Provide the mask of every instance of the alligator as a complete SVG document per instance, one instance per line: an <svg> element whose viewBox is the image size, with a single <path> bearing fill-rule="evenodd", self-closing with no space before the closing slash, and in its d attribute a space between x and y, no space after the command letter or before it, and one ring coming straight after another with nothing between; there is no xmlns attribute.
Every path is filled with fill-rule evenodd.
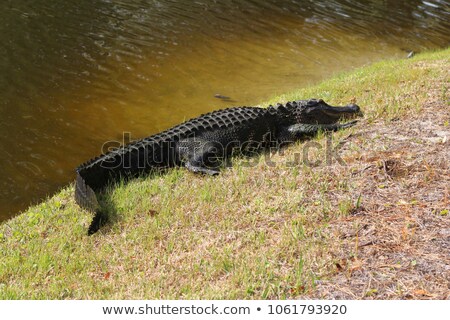
<svg viewBox="0 0 450 320"><path fill-rule="evenodd" d="M330 106L321 99L294 101L267 107L235 107L214 111L182 123L160 133L130 143L93 159L76 168L75 199L79 206L94 213L94 218L88 230L89 235L95 233L105 222L108 216L106 210L99 205L96 194L104 191L106 186L121 179L129 179L150 172L178 166L183 166L192 172L216 176L225 162L237 153L247 155L282 146L292 142L313 136L320 131L335 131L353 126L356 122L355 117L362 115L359 106L352 104L340 107ZM349 120L341 124L340 120Z"/></svg>

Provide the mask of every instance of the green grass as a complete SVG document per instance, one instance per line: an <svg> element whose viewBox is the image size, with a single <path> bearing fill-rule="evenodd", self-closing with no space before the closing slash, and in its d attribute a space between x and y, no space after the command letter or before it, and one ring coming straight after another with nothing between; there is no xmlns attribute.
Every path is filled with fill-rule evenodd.
<svg viewBox="0 0 450 320"><path fill-rule="evenodd" d="M257 162L257 166L247 166L248 159L235 159L232 169L226 169L217 177L198 176L181 169L170 170L167 174L141 178L113 187L103 199L117 210L113 222L92 237L85 236L92 216L78 207L73 200L73 184L52 197L0 226L0 299L7 299L197 299L276 299L293 298L314 292L317 281L329 278L334 265L333 247L340 245L326 229L333 219L344 217L365 198L354 192L351 175L343 175L340 171L332 172L322 165L315 169L300 163L295 166L286 166L286 161L292 161L296 152L304 147L304 143L297 143L280 155L275 155L276 167L264 166L263 156L249 161ZM436 85L435 79L446 79L446 83L437 93L443 101L448 101L448 77L450 49L422 54L411 59L386 61L337 76L318 85L276 97L270 103L313 97L321 98L333 105L344 104L354 101L363 108L367 127L378 121L388 122L419 111ZM312 157L323 162L325 148L311 150ZM336 140L352 133L354 128L336 134ZM327 140L322 134L314 141L323 147Z"/></svg>

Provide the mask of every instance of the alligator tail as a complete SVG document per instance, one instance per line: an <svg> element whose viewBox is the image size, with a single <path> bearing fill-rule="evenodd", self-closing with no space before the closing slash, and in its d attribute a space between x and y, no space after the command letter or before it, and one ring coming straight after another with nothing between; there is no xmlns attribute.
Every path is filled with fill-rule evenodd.
<svg viewBox="0 0 450 320"><path fill-rule="evenodd" d="M95 191L93 189L85 180L82 176L78 170L77 173L75 189L75 199L79 206L91 212L95 213L92 221L88 229L88 235L91 235L97 232L106 222L108 217L106 213L100 208Z"/></svg>
<svg viewBox="0 0 450 320"><path fill-rule="evenodd" d="M98 231L107 221L107 214L101 210L99 209L98 208L95 212L95 214L91 223L88 229L88 234L89 236L92 235Z"/></svg>
<svg viewBox="0 0 450 320"><path fill-rule="evenodd" d="M95 193L93 189L87 184L85 180L81 175L79 171L77 171L76 183L75 188L75 199L79 206L89 211L96 211L99 207L98 201Z"/></svg>

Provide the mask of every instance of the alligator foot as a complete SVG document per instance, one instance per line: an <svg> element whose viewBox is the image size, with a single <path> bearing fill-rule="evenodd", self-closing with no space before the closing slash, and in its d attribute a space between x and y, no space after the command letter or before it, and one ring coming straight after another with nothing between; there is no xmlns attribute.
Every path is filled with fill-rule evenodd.
<svg viewBox="0 0 450 320"><path fill-rule="evenodd" d="M335 130L345 129L353 126L359 121L356 120L355 120L345 123L337 125L337 128Z"/></svg>
<svg viewBox="0 0 450 320"><path fill-rule="evenodd" d="M194 173L198 173L207 174L212 176L217 175L221 172L220 171L219 169L200 167L202 166L196 166L189 162L188 161L185 165L186 168L190 171Z"/></svg>

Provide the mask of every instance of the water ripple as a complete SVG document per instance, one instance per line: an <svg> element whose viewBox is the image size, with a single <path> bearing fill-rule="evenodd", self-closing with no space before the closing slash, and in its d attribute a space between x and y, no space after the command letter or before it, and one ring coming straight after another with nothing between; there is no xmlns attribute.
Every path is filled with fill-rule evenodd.
<svg viewBox="0 0 450 320"><path fill-rule="evenodd" d="M230 96L239 104L255 104L274 95L313 83L335 72L361 65L387 57L405 57L407 51L449 46L450 2L443 0L378 1L348 0L241 0L225 1L203 0L192 1L172 0L84 0L74 1L58 0L46 1L6 0L0 3L0 148L4 150L0 175L0 221L53 192L73 179L73 168L99 152L102 143L127 131L137 138L153 133L203 112L226 105L212 96L218 92Z"/></svg>

